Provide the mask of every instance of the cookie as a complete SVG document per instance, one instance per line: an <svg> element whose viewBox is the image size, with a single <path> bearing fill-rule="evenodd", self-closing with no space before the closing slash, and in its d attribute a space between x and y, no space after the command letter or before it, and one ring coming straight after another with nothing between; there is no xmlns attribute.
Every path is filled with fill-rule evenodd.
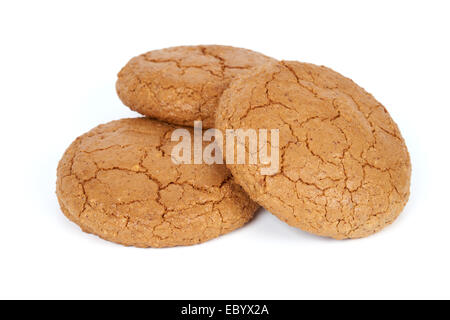
<svg viewBox="0 0 450 320"><path fill-rule="evenodd" d="M223 95L217 112L216 125L220 130L241 128L266 129L279 128L279 169L273 175L262 175L260 171L262 164L228 164L235 179L253 199L290 225L315 234L339 239L365 237L380 230L395 220L407 202L409 195L411 165L407 148L398 128L384 107L371 95L351 80L328 68L304 63L285 61L264 66L253 74L233 82Z"/></svg>
<svg viewBox="0 0 450 320"><path fill-rule="evenodd" d="M171 158L171 149L177 142L171 142L171 133L177 128L167 124L145 118L135 118L115 121L98 126L75 140L66 151L58 165L56 192L63 213L86 232L95 234L104 239L125 245L141 247L166 247L197 244L227 233L244 225L253 215L257 206L232 179L229 171L225 165L187 164L175 164Z"/></svg>
<svg viewBox="0 0 450 320"><path fill-rule="evenodd" d="M128 63L119 73L116 85L117 92L122 102L133 110L147 116L175 124L193 126L193 121L202 120L204 129L214 127L214 116L220 96L231 80L238 76L247 74L254 68L274 59L250 50L228 46L210 45L202 46L181 46L151 51L133 58Z"/></svg>

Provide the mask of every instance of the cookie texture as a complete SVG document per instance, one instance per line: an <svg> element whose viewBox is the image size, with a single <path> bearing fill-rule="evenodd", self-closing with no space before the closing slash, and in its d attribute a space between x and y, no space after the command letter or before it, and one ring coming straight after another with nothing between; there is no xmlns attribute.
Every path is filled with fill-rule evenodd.
<svg viewBox="0 0 450 320"><path fill-rule="evenodd" d="M214 127L214 115L221 95L228 86L231 80L241 75L245 75L255 68L274 59L250 50L228 46L210 45L198 46L180 46L147 52L131 59L119 73L116 88L118 94L123 103L132 109L144 115L171 123L182 125L193 126L193 121L202 120L204 129Z"/></svg>
<svg viewBox="0 0 450 320"><path fill-rule="evenodd" d="M318 235L339 239L364 237L378 231L395 220L408 200L410 183L411 167L408 151L398 128L386 110L375 98L349 79L326 67L289 61L265 65L252 75L235 81L223 94L217 114L216 124L219 129L253 128L258 129L280 129L279 171L272 175L261 175L259 169L265 165L228 165L236 180L252 198L288 224Z"/></svg>
<svg viewBox="0 0 450 320"><path fill-rule="evenodd" d="M253 216L257 206L232 179L230 172L224 165L214 165L174 164L171 159L171 149L178 142L171 142L171 134L176 128L167 124L145 118L133 118L114 121L97 127L76 139L65 152L58 166L56 192L63 213L86 232L95 234L104 239L126 245L141 247L165 247L197 244L222 235L242 226Z"/></svg>

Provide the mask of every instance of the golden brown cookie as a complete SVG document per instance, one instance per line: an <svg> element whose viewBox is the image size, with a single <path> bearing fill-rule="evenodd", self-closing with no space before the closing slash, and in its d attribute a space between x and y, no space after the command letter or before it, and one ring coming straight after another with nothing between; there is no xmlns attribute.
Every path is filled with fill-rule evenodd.
<svg viewBox="0 0 450 320"><path fill-rule="evenodd" d="M171 123L182 125L193 126L193 120L202 120L204 128L214 127L214 115L220 97L224 89L228 87L230 81L237 76L246 74L255 67L270 61L275 60L251 50L227 46L211 45L202 46L183 46L151 51L133 58L128 63L119 73L116 85L117 92L123 103L132 109L144 115Z"/></svg>
<svg viewBox="0 0 450 320"><path fill-rule="evenodd" d="M219 129L255 128L280 129L279 171L271 176L260 175L260 165L228 165L235 179L252 198L288 224L318 235L339 239L364 237L378 231L395 220L405 205L409 196L411 167L408 151L398 128L384 107L368 93L349 79L326 67L288 61L267 65L247 77L237 80L224 92L217 113L216 124Z"/></svg>
<svg viewBox="0 0 450 320"><path fill-rule="evenodd" d="M98 126L75 140L66 151L58 166L56 191L61 208L66 216L81 227L86 232L93 233L107 240L126 245L141 247L165 247L197 244L222 235L242 226L253 216L257 206L232 179L230 172L224 165L205 165L183 164L177 165L171 161L171 148L178 142L171 142L171 133L175 127L156 121L144 118L118 120Z"/></svg>

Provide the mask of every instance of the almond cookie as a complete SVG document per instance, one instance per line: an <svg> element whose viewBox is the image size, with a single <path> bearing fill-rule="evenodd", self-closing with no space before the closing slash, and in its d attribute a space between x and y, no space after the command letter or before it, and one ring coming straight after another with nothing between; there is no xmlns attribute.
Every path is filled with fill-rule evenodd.
<svg viewBox="0 0 450 320"><path fill-rule="evenodd" d="M145 118L135 118L115 121L98 126L75 140L66 151L58 165L56 191L62 211L69 219L79 225L83 231L96 234L104 239L125 245L131 245L139 247L166 247L197 244L222 235L242 226L253 216L257 206L232 179L230 172L224 165L213 165L175 164L171 158L171 149L177 142L171 142L171 134L176 128L167 124Z"/></svg>
<svg viewBox="0 0 450 320"><path fill-rule="evenodd" d="M193 126L193 121L202 120L204 129L214 127L214 116L220 96L232 79L240 75L245 75L255 67L274 60L259 53L250 50L228 46L210 45L202 46L181 46L152 51L133 58L128 63L119 73L116 85L117 92L122 102L133 110L150 117L176 124L182 125Z"/></svg>
<svg viewBox="0 0 450 320"><path fill-rule="evenodd" d="M395 220L407 202L409 194L411 167L408 151L398 128L384 107L368 93L351 80L328 68L304 63L285 61L264 66L250 76L234 81L223 95L217 112L216 125L220 129L254 128L279 129L279 169L274 175L262 175L259 169L264 165L228 165L235 179L253 199L290 225L315 234L339 239L365 237L380 230Z"/></svg>

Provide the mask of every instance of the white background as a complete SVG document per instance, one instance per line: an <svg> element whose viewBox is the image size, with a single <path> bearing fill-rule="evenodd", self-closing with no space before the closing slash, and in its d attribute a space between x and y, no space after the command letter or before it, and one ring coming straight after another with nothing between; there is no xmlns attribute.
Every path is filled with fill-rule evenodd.
<svg viewBox="0 0 450 320"><path fill-rule="evenodd" d="M450 298L450 258L449 159L450 9L448 1L263 1L159 1L125 2L105 1L43 2L2 1L0 8L1 189L0 224L0 298L232 298L236 299L363 298ZM383 231L366 239L345 241L330 240L310 235L286 225L262 209L252 222L238 231L201 245L166 249L140 249L123 247L84 233L60 213L55 194L56 166L63 152L74 138L101 123L120 118L138 115L122 105L116 95L114 86L117 72L132 56L151 50L170 46L192 44L223 44L249 48L280 59L298 60L326 65L351 78L370 92L387 107L405 137L412 159L413 171L410 201L397 221Z"/></svg>

